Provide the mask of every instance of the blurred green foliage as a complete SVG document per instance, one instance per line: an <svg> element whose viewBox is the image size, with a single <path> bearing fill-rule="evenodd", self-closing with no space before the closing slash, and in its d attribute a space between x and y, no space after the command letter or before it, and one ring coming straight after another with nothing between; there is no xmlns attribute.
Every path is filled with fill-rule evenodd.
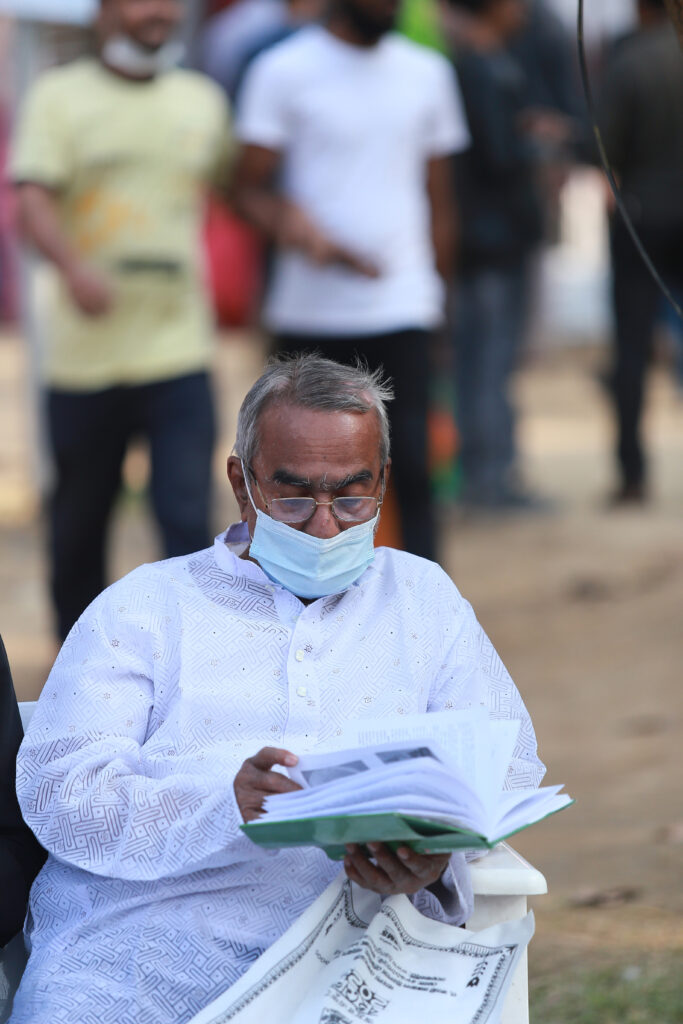
<svg viewBox="0 0 683 1024"><path fill-rule="evenodd" d="M439 23L438 0L403 0L399 23L400 30L407 36L415 41L438 50L445 51L445 46Z"/></svg>
<svg viewBox="0 0 683 1024"><path fill-rule="evenodd" d="M676 953L652 955L644 960L634 959L625 964L596 968L573 966L536 979L530 977L530 1024L680 1024L683 1020L683 976L681 951Z"/></svg>

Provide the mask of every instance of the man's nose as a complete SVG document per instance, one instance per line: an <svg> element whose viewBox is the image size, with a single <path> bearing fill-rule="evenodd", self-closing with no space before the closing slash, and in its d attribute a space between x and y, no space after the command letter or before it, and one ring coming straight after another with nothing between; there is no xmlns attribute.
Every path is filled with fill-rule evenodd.
<svg viewBox="0 0 683 1024"><path fill-rule="evenodd" d="M332 512L332 508L331 504L324 503L317 506L314 514L306 525L306 531L307 533L320 539L326 539L337 535L340 531L340 527Z"/></svg>

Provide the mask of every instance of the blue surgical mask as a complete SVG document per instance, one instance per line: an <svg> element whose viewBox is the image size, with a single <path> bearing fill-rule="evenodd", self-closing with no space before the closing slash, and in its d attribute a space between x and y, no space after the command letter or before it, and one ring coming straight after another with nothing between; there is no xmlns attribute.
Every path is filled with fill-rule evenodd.
<svg viewBox="0 0 683 1024"><path fill-rule="evenodd" d="M245 471L245 480L250 500L256 512L256 525L250 547L250 556L256 560L268 577L298 597L312 599L339 593L352 585L374 560L374 535L379 518L379 511L371 520L351 527L330 538L320 538L307 534L273 518L255 507Z"/></svg>

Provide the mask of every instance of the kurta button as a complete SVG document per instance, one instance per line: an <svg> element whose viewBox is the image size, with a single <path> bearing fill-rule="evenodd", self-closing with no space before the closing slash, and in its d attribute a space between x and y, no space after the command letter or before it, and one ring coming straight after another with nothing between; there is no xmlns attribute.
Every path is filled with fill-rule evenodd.
<svg viewBox="0 0 683 1024"><path fill-rule="evenodd" d="M302 662L304 660L305 654L304 650L300 649L298 650L297 650L295 654L295 658L298 662Z"/></svg>
<svg viewBox="0 0 683 1024"><path fill-rule="evenodd" d="M307 694L307 688L302 686L301 686L297 688L297 695L301 697L305 697Z"/></svg>

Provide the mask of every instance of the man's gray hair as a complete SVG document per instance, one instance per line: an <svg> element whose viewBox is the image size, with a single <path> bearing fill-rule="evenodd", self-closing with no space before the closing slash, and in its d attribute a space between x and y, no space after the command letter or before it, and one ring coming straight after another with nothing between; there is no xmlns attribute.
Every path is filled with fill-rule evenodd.
<svg viewBox="0 0 683 1024"><path fill-rule="evenodd" d="M246 467L250 466L259 444L259 421L266 407L275 402L317 410L367 413L374 410L378 418L380 429L380 457L382 466L387 462L390 449L390 432L386 404L394 398L393 390L380 369L372 371L359 360L353 366L341 364L314 353L301 353L271 359L263 373L246 395L238 414L237 432L234 450Z"/></svg>

